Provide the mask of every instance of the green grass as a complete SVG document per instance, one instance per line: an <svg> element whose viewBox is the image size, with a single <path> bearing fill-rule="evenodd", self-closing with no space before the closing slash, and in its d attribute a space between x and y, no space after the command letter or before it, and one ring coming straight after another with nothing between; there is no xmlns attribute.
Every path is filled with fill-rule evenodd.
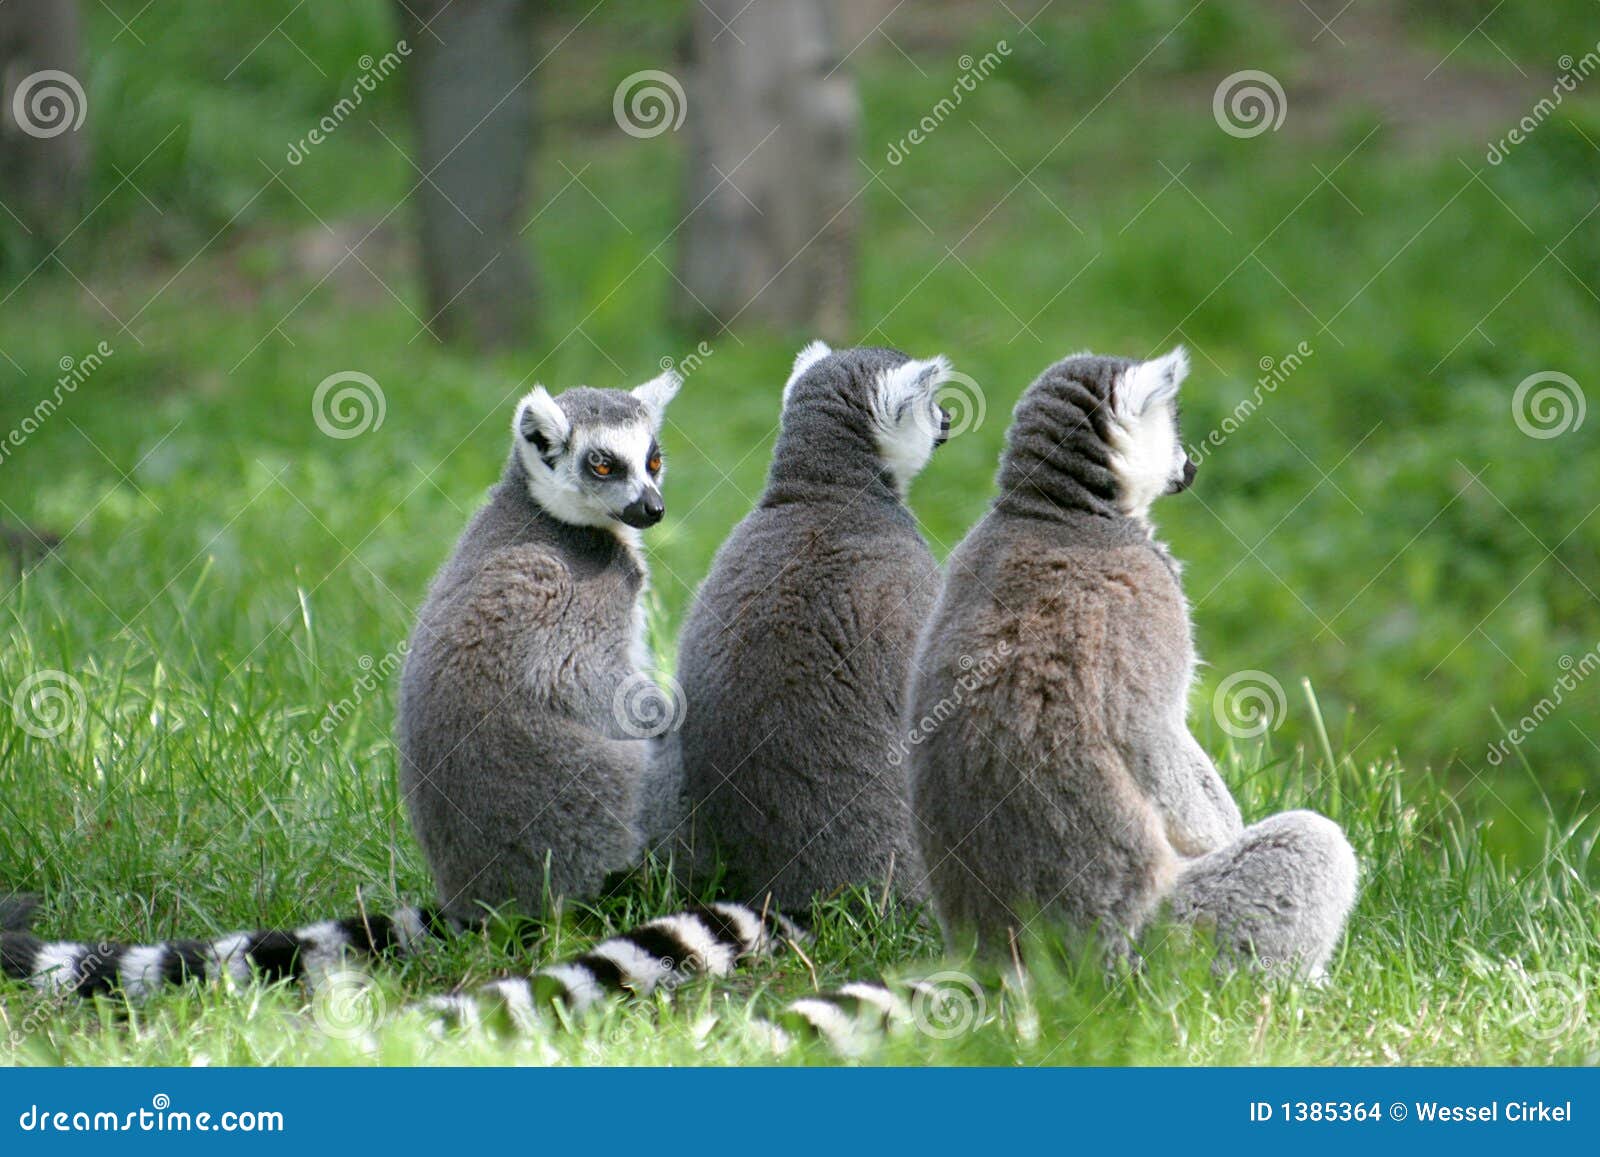
<svg viewBox="0 0 1600 1157"><path fill-rule="evenodd" d="M1251 815L1309 805L1345 823L1362 857L1366 887L1329 987L1285 990L1245 976L1215 985L1193 947L1156 933L1147 970L1123 984L1065 960L1034 988L1032 1010L987 995L995 1019L952 1041L914 1034L873 1059L939 1063L1592 1062L1600 1058L1591 991L1599 965L1590 802L1600 723L1582 687L1500 763L1484 753L1599 641L1596 421L1549 440L1527 438L1511 419L1512 390L1536 370L1585 376L1595 326L1600 99L1581 89L1500 167L1482 166L1484 139L1450 120L1403 136L1361 94L1306 89L1310 36L1246 3L1146 4L1133 15L1046 13L1037 44L1010 23L939 23L902 38L925 77L888 46L861 50L868 218L858 339L948 355L982 387L987 417L936 456L911 500L940 555L984 512L1009 407L1043 365L1078 348L1142 355L1182 339L1195 354L1183 421L1192 443L1218 428L1273 360L1308 342L1314 353L1205 461L1195 491L1158 508L1163 532L1183 559L1205 670L1192 721ZM545 315L524 349L482 360L421 337L403 198L415 175L378 131L408 141L398 87L293 168L281 157L357 71L356 58L393 44L382 3L293 15L284 26L314 62L277 36L224 77L279 16L193 5L120 37L108 11L90 11L97 210L55 261L4 234L1 433L17 428L73 360L106 341L114 352L0 468L0 520L66 536L56 555L3 585L0 691L7 703L30 674L60 670L84 693L75 727L43 740L0 710L0 883L44 893L50 933L141 939L294 922L431 891L394 788L393 682L363 683L405 637L428 578L502 464L511 400L531 383L633 385L699 341L664 327L683 143L625 138L600 114L623 75L673 59L672 6L585 24L541 72L549 117L527 236L541 263ZM0 1007L28 1039L0 1055L24 1063L414 1061L718 1062L759 1059L743 1021L812 985L810 969L794 957L753 967L732 986L685 989L669 1009L621 1005L581 1030L503 1050L486 1040L434 1042L413 1022L383 1029L375 1046L326 1036L296 992L174 994L135 1012L40 1009L10 990ZM649 536L663 652L716 546L760 490L787 360L809 335L740 331L715 338L671 412L667 522ZM386 1007L551 955L684 900L657 877L597 911L571 913L528 955L473 940L378 975ZM936 938L856 897L823 905L817 980L938 969ZM1549 33L1529 34L1513 2L1484 25L1545 91L1555 55L1600 41L1600 12L1588 5L1528 5ZM1217 131L1209 98L1219 78L1244 67L1273 70L1291 99L1281 130L1243 141ZM346 441L323 436L312 421L311 391L331 373L370 373L386 395L383 426ZM1263 671L1285 689L1279 725L1261 743L1232 741L1218 724L1212 692L1238 671ZM883 151L950 89L963 51L979 55L1005 36L1017 52L899 166ZM1481 17L1451 11L1405 32L1440 57ZM372 240L324 281L319 220ZM1483 68L1501 58L1476 41L1461 50ZM326 742L307 737L346 699ZM1497 139L1529 106L1510 100Z"/></svg>
<svg viewBox="0 0 1600 1157"><path fill-rule="evenodd" d="M805 960L791 953L752 963L730 983L695 982L669 998L613 1003L574 1026L553 1020L537 1034L507 1038L488 1032L434 1035L427 1017L408 1007L418 996L525 968L680 903L662 872L652 872L620 898L573 913L525 952L489 937L465 938L402 964L383 966L348 1002L287 987L236 993L216 989L167 994L130 1013L112 1001L91 1010L32 997L7 1000L7 1018L32 1030L6 1057L26 1064L457 1064L462 1063L675 1064L827 1063L838 1059L817 1043L776 1055L751 1021L775 1016L786 999L853 978L947 976L943 983L959 1003L867 1051L859 1061L888 1064L1600 1064L1600 1035L1586 1006L1600 973L1600 918L1583 875L1594 840L1557 832L1552 815L1548 868L1516 873L1491 853L1437 784L1391 763L1366 767L1344 757L1331 767L1258 749L1231 753L1224 770L1252 816L1308 803L1345 822L1364 864L1364 890L1329 985L1308 988L1241 973L1218 981L1206 965L1208 945L1165 925L1146 933L1142 971L1109 979L1095 963L1034 944L1034 981L1026 993L1002 992L983 971L942 959L927 927L858 893L819 902Z"/></svg>

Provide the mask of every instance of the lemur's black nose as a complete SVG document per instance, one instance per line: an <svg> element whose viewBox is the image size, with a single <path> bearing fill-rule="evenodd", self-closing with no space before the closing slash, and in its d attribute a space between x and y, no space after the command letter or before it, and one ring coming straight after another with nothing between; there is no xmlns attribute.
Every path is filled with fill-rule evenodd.
<svg viewBox="0 0 1600 1157"><path fill-rule="evenodd" d="M655 525L663 518L665 507L661 496L657 493L647 490L622 510L620 517L622 522L632 528L641 529Z"/></svg>
<svg viewBox="0 0 1600 1157"><path fill-rule="evenodd" d="M1190 458L1186 457L1181 479L1170 486L1168 493L1173 494L1182 492L1191 486L1197 473L1197 464Z"/></svg>

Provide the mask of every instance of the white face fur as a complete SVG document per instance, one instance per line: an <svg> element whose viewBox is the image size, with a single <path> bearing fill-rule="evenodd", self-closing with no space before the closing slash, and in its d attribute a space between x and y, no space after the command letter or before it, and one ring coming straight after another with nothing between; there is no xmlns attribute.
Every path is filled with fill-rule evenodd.
<svg viewBox="0 0 1600 1157"><path fill-rule="evenodd" d="M630 391L645 409L637 420L612 426L572 425L565 412L541 385L520 400L512 423L515 448L528 473L530 493L536 503L558 519L569 524L609 528L622 533L654 524L662 514L661 483L666 468L657 442L665 408L682 384L677 374L669 371Z"/></svg>
<svg viewBox="0 0 1600 1157"><path fill-rule="evenodd" d="M1189 371L1186 351L1180 346L1161 358L1137 364L1126 370L1113 389L1111 436L1111 467L1119 482L1119 504L1124 514L1143 520L1155 498L1184 489L1194 477L1179 437L1175 403L1179 387Z"/></svg>
<svg viewBox="0 0 1600 1157"><path fill-rule="evenodd" d="M879 451L903 498L916 476L926 465L934 450L945 439L948 428L948 417L937 401L938 390L950 379L951 367L943 355L930 359L909 361L879 376L873 401Z"/></svg>
<svg viewBox="0 0 1600 1157"><path fill-rule="evenodd" d="M902 497L928 461L934 449L944 441L948 430L948 417L937 401L938 390L949 380L952 370L948 360L941 355L925 360L911 360L880 375L873 388L872 409L877 445L884 463ZM782 397L786 406L795 384L816 363L833 352L824 341L812 341L798 353Z"/></svg>

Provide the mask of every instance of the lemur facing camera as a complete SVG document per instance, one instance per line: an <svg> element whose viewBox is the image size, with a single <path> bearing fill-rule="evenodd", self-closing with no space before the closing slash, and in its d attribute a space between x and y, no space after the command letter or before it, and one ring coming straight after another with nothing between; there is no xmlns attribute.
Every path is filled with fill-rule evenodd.
<svg viewBox="0 0 1600 1157"><path fill-rule="evenodd" d="M1215 928L1221 967L1252 961L1310 977L1321 974L1336 946L1356 892L1357 862L1340 828L1319 814L1292 810L1244 828L1236 802L1186 725L1186 701L1196 662L1178 565L1155 536L1147 515L1154 498L1186 489L1196 474L1179 441L1175 400L1188 363L1182 348L1154 361L1076 355L1049 368L1030 386L1017 406L1001 460L995 505L948 559L946 585L921 637L911 677L908 718L940 720L909 753L912 805L937 911L949 948L1002 956L1034 917L1100 935L1114 953L1131 951L1132 939L1165 902L1176 919ZM979 686L949 693L976 662L986 674Z"/></svg>
<svg viewBox="0 0 1600 1157"><path fill-rule="evenodd" d="M682 727L672 739L685 778L696 855L703 869L710 859L707 838L721 854L732 896L757 903L768 894L789 911L805 908L813 894L856 883L895 881L911 896L923 886L910 833L903 770L893 758L904 686L916 634L938 594L939 570L904 500L910 483L948 433L948 419L935 396L949 369L943 358L916 361L897 351L867 348L838 351L816 341L800 352L784 390L781 426L766 487L756 507L721 546L681 631L677 671L687 704Z"/></svg>
<svg viewBox="0 0 1600 1157"><path fill-rule="evenodd" d="M658 437L665 409L681 383L670 371L630 391L574 388L554 397L537 387L515 408L512 451L505 473L437 576L416 622L402 676L397 734L402 792L447 915L467 921L502 905L537 916L551 897L592 898L610 873L635 865L643 851L641 812L649 787L648 741L621 716L630 688L649 677L640 600L648 575L637 545L638 531L661 520L663 462Z"/></svg>

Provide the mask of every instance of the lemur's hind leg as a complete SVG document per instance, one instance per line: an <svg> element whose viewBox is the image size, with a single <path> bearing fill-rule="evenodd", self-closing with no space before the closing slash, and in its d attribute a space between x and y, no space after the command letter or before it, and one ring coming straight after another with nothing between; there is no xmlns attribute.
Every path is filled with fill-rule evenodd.
<svg viewBox="0 0 1600 1157"><path fill-rule="evenodd" d="M1357 860L1339 825L1309 810L1276 814L1245 829L1235 841L1186 864L1170 896L1170 911L1175 919L1215 929L1220 969L1250 964L1272 971L1282 970L1309 979L1321 979L1342 932L1357 889Z"/></svg>

